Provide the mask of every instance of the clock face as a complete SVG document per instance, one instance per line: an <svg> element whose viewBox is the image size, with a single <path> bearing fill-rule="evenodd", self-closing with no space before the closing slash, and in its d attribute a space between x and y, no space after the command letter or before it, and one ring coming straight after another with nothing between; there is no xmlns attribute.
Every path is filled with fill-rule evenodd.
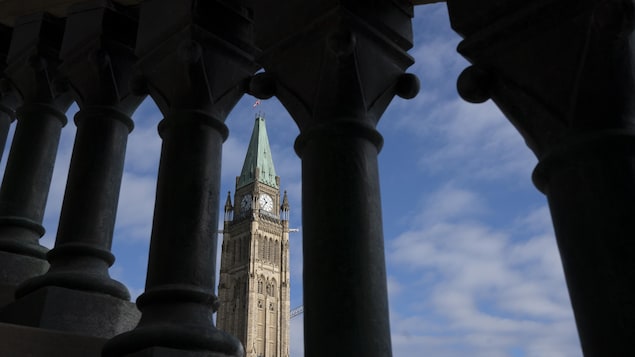
<svg viewBox="0 0 635 357"><path fill-rule="evenodd" d="M251 203L252 199L250 194L248 194L243 196L240 204L240 208L242 212L244 212L251 208Z"/></svg>
<svg viewBox="0 0 635 357"><path fill-rule="evenodd" d="M259 201L260 207L266 211L271 212L273 208L273 199L267 194L261 194L259 198Z"/></svg>

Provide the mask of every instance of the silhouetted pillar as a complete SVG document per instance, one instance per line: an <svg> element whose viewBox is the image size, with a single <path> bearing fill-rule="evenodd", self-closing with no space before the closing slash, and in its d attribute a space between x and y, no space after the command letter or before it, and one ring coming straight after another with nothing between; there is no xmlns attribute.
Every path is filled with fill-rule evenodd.
<svg viewBox="0 0 635 357"><path fill-rule="evenodd" d="M366 356L391 356L391 350L384 257L381 207L377 158L381 145L381 137L377 132L362 125L346 125L352 118L334 118L333 124L324 126L318 130L302 132L295 149L302 160L303 244L303 299L305 310L305 347L307 356L323 355L328 350L342 351L345 356L358 354ZM330 347L324 346L324 340L335 342ZM319 351L315 351L316 346L323 346ZM330 322L323 317L331 315Z"/></svg>
<svg viewBox="0 0 635 357"><path fill-rule="evenodd" d="M3 154L10 125L15 118L15 109L19 101L14 89L4 75L6 67L6 58L8 53L11 40L12 29L6 26L0 25L0 159ZM23 272L26 266L16 269L16 260L20 260L28 265L30 259L20 259L20 246L13 241L12 237L4 237L4 240L0 235L0 307L14 299L14 289L24 278L23 274L16 274L16 270ZM1 264L6 259L7 264Z"/></svg>
<svg viewBox="0 0 635 357"><path fill-rule="evenodd" d="M108 337L132 329L138 321L138 313L125 286L109 277L108 270L115 260L110 251L111 247L128 134L134 126L130 117L144 97L130 94L129 83L136 60L133 53L137 22L135 16L124 9L117 11L114 7L82 5L72 8L68 18L60 56L64 61L59 70L66 78L58 80L58 87L70 86L80 108L75 118L77 130L55 246L47 255L50 267L46 274L27 280L16 292L16 302L8 307L4 321L101 337Z"/></svg>
<svg viewBox="0 0 635 357"><path fill-rule="evenodd" d="M63 21L44 14L37 14L18 19L14 28L7 63L6 76L22 97L23 103L17 110L18 120L0 191L0 270L1 285L7 286L3 291L10 291L26 279L44 273L48 266L45 257L47 250L37 242L45 232L42 221L47 201L61 130L67 121L64 113L73 101L68 94L57 92L50 81L56 76L59 47L63 32ZM12 299L3 301L9 303Z"/></svg>
<svg viewBox="0 0 635 357"><path fill-rule="evenodd" d="M134 330L111 339L104 348L104 356L243 356L243 348L237 339L215 328L212 318L218 299L214 295L222 144L229 134L224 122L228 113L244 92L246 81L257 68L251 59L251 21L248 9L239 0L229 7L222 0L209 2L156 0L142 3L138 48L142 76L134 84L141 91L145 86L165 116L158 129L163 141L162 147L145 292L136 301L142 313L141 321Z"/></svg>
<svg viewBox="0 0 635 357"><path fill-rule="evenodd" d="M379 179L377 159L383 140L374 127L395 94L410 98L418 92L418 80L413 76L402 73L413 62L406 52L412 45L411 27L412 7L407 2L377 1L371 6L361 1L338 1L328 6L302 1L291 1L277 6L267 3L256 7L258 45L263 48L263 65L267 72L257 75L251 83L251 93L263 99L275 94L286 107L301 130L294 147L302 160L304 348L306 357L331 355L384 357L392 355L389 321ZM298 34L288 38L285 34Z"/></svg>
<svg viewBox="0 0 635 357"><path fill-rule="evenodd" d="M6 142L10 126L13 121L15 117L15 113L14 109L10 106L6 105L4 100L1 100L0 105L0 159L2 156Z"/></svg>
<svg viewBox="0 0 635 357"><path fill-rule="evenodd" d="M450 0L448 4L454 29L465 37L458 50L475 64L463 72L458 81L459 93L468 101L481 102L491 98L518 129L540 161L533 174L534 184L547 196L584 356L588 357L632 355L635 349L635 249L635 107L632 100L635 94L633 23L634 1L553 1L541 3L482 1L477 4L466 0Z"/></svg>
<svg viewBox="0 0 635 357"><path fill-rule="evenodd" d="M4 73L6 66L6 59L11 41L12 29L0 24L0 158L3 156L10 125L15 118L15 110L19 103L18 95L12 87L9 81L5 78Z"/></svg>

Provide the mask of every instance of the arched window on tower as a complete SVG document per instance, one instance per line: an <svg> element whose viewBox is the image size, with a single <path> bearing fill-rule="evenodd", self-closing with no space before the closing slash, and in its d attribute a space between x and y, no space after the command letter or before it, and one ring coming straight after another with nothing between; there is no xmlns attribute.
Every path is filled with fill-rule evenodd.
<svg viewBox="0 0 635 357"><path fill-rule="evenodd" d="M263 283L264 285L262 278L259 278L258 281L257 285L257 290L259 294L263 294Z"/></svg>
<svg viewBox="0 0 635 357"><path fill-rule="evenodd" d="M272 279L270 283L271 287L269 296L276 297L276 283L275 279Z"/></svg>
<svg viewBox="0 0 635 357"><path fill-rule="evenodd" d="M278 241L275 242L275 247L274 262L278 264L279 264L280 260L280 242Z"/></svg>
<svg viewBox="0 0 635 357"><path fill-rule="evenodd" d="M259 234L258 243L258 256L260 260L264 259L265 253L265 244L266 240L261 236Z"/></svg>

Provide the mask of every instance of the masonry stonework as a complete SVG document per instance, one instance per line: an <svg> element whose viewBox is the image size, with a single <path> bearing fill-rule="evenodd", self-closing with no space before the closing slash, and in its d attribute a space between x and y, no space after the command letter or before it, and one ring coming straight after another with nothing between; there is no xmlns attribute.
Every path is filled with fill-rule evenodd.
<svg viewBox="0 0 635 357"><path fill-rule="evenodd" d="M288 201L285 193L282 204L280 204L280 179L275 173L264 122L263 114L258 114L241 174L236 179L236 188L233 206L229 192L226 203L219 286L218 290L220 306L217 317L217 324L219 328L239 338L243 344L246 357L289 357L289 314L290 310Z"/></svg>

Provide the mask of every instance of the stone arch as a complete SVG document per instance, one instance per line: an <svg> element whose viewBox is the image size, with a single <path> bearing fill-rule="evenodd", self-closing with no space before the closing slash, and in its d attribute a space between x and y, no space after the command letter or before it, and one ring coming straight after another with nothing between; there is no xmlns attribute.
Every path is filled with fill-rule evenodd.
<svg viewBox="0 0 635 357"><path fill-rule="evenodd" d="M273 239L269 239L269 253L268 258L269 262L273 262L274 260L274 247L275 243Z"/></svg>
<svg viewBox="0 0 635 357"><path fill-rule="evenodd" d="M259 294L263 294L264 290L264 279L261 275L258 279L257 284L257 293Z"/></svg>
<svg viewBox="0 0 635 357"><path fill-rule="evenodd" d="M266 240L263 237L263 236L259 234L258 237L258 255L259 259L264 259L265 255L265 244Z"/></svg>
<svg viewBox="0 0 635 357"><path fill-rule="evenodd" d="M270 296L275 297L277 296L276 291L277 284L275 278L272 278L270 281L271 288L271 292Z"/></svg>
<svg viewBox="0 0 635 357"><path fill-rule="evenodd" d="M280 261L280 241L276 240L275 243L274 261L275 263L279 263Z"/></svg>

